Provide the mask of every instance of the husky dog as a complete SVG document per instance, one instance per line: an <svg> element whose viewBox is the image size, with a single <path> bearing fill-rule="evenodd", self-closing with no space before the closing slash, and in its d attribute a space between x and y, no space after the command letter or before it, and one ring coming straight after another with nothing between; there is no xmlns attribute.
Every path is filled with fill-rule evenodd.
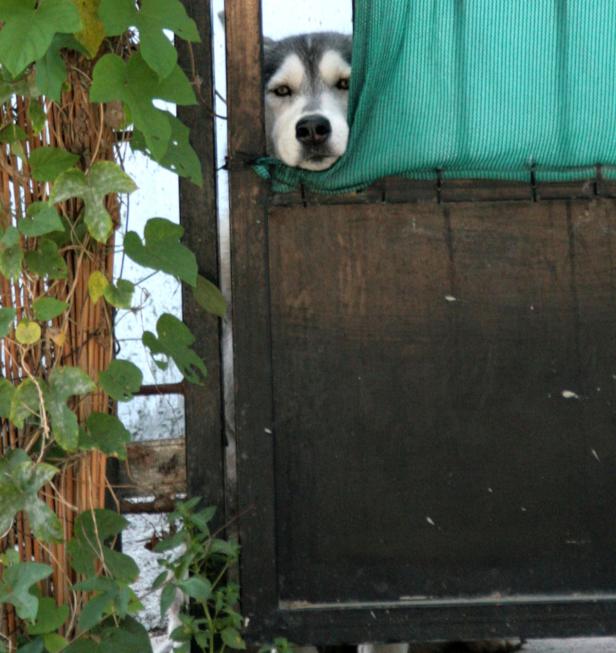
<svg viewBox="0 0 616 653"><path fill-rule="evenodd" d="M323 32L293 36L277 41L265 38L264 45L265 115L268 152L288 165L314 171L324 170L333 165L346 149L349 131L346 115L347 111L349 82L351 71L351 36L332 32Z"/></svg>

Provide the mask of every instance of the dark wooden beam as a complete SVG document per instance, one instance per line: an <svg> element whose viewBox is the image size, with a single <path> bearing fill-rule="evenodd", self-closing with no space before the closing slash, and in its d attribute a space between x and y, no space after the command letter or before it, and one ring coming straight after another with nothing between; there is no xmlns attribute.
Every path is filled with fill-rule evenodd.
<svg viewBox="0 0 616 653"><path fill-rule="evenodd" d="M227 72L227 101L229 129L231 247L234 333L236 434L238 445L238 499L237 514L243 515L239 524L242 549L241 570L242 587L250 589L242 594L243 615L251 620L259 615L272 613L277 601L275 586L261 583L261 571L269 575L275 569L274 512L271 500L274 478L273 414L271 376L269 301L267 216L265 208L266 187L247 162L265 153L263 108L260 0L226 0ZM244 563L251 559L260 561L260 571Z"/></svg>
<svg viewBox="0 0 616 653"><path fill-rule="evenodd" d="M191 129L191 142L201 161L203 168L203 184L200 188L185 179L180 181L180 220L185 229L184 243L196 254L199 272L215 284L219 283L215 142L211 8L211 0L184 0L187 12L196 21L201 37L201 43L189 45L182 42L178 44L181 67L194 79L199 102L197 106L178 108L178 117ZM188 496L202 496L207 504L217 505L221 510L224 505L224 466L222 377L221 370L220 327L219 319L206 313L196 304L191 289L183 286L183 319L196 337L195 350L204 359L209 372L208 379L203 386L187 384L185 392L186 402L186 442L187 486Z"/></svg>

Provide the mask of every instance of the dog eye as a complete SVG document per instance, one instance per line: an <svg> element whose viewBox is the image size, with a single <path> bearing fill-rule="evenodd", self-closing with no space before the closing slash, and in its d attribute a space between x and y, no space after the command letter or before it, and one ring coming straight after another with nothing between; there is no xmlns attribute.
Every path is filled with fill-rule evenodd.
<svg viewBox="0 0 616 653"><path fill-rule="evenodd" d="M286 85L282 85L271 90L272 93L279 97L287 97L292 95L292 91L289 86Z"/></svg>
<svg viewBox="0 0 616 653"><path fill-rule="evenodd" d="M349 90L349 79L347 78L342 78L336 83L336 87L340 90Z"/></svg>

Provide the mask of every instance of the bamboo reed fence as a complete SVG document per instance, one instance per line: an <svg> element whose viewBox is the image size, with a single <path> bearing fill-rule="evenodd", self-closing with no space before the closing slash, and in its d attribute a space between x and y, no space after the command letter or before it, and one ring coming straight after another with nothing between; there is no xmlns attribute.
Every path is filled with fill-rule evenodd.
<svg viewBox="0 0 616 653"><path fill-rule="evenodd" d="M106 302L92 303L88 293L88 280L92 271L99 270L111 279L113 262L113 241L103 246L90 239L84 252L66 246L61 252L68 266L68 278L49 282L46 288L40 279L23 275L13 283L0 276L0 305L16 307L19 318L31 316L32 300L43 293L64 301L71 299L70 313L55 320L43 330L43 335L38 345L26 352L18 343L8 338L0 341L0 374L16 383L20 381L26 367L33 374L45 377L55 365L79 366L96 382L99 371L106 369L113 355L112 315ZM42 100L14 97L0 108L2 126L16 121L28 135L27 141L22 144L27 155L32 149L46 145L61 147L80 156L80 165L84 170L98 160L112 160L117 139L102 106L90 104L88 68L92 64L81 60L72 67L69 59L69 81L59 104L42 101L41 106L47 115L48 127L39 134L35 133L28 119L28 104ZM66 540L71 537L75 515L80 511L104 506L107 486L105 456L98 452L74 455L58 476L40 495L61 519ZM20 514L13 527L0 542L0 550L15 547L24 561L35 560L52 565L53 573L43 588L44 593L55 598L58 603L72 603L76 615L82 598L71 590L72 577L64 544L45 546L33 538L26 516ZM4 227L23 214L31 203L46 199L49 187L30 178L27 167L8 144L0 147L0 185L2 201L0 225ZM20 431L4 420L0 430L0 456L15 447L30 448L38 435L27 427ZM114 408L105 394L97 392L74 406L81 424L92 411L109 412ZM9 636L15 634L18 625L12 606L0 606L0 631ZM71 199L60 208L70 225L74 223L82 208L80 201ZM119 201L111 195L107 200L107 207L117 224L119 220ZM65 627L70 631L74 623Z"/></svg>

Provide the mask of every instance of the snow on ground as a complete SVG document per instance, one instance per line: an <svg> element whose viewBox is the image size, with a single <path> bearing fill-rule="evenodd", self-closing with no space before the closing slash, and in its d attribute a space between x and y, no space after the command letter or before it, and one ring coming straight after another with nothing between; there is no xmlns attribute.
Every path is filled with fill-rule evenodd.
<svg viewBox="0 0 616 653"><path fill-rule="evenodd" d="M154 532L161 533L164 529L166 521L164 515L137 514L128 516L130 526L123 532L122 543L122 550L135 560L140 570L140 575L137 582L133 584L133 589L144 605L144 609L138 616L139 620L143 623L148 630L158 630L164 628L166 624L160 615L160 591L152 592L151 587L153 581L162 570L157 561L158 556L144 547L146 543Z"/></svg>

